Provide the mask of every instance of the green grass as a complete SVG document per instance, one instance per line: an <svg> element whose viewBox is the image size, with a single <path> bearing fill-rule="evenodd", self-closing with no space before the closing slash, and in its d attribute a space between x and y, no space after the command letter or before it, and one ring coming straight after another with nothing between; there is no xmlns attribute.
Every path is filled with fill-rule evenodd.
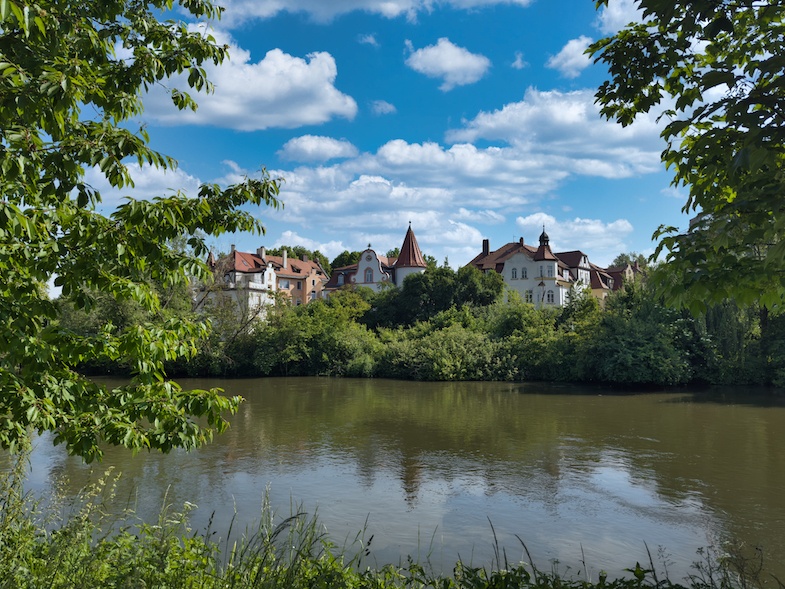
<svg viewBox="0 0 785 589"><path fill-rule="evenodd" d="M370 568L363 565L363 558L369 554L370 541L365 542L360 532L355 540L360 549L352 556L332 545L316 519L294 510L292 515L279 519L266 501L258 525L251 530L229 530L227 537L238 536L237 540L222 539L208 527L206 532L194 534L188 524L191 504L176 512L165 506L154 523L135 520L133 511L113 515L105 508L113 494L113 480L110 473L67 505L56 497L46 501L24 492L26 458L20 458L0 477L0 588L28 589L163 588L365 589L422 588L445 589L681 589L760 589L763 585L760 560L703 550L685 586L658 576L652 563L630 566L627 577L611 580L601 574L597 580L572 578L557 572L540 570L531 562L509 563L504 551L496 550L493 567L473 567L458 561L451 575L437 574L427 565L409 559L404 565ZM784 588L776 579L768 579L767 586Z"/></svg>

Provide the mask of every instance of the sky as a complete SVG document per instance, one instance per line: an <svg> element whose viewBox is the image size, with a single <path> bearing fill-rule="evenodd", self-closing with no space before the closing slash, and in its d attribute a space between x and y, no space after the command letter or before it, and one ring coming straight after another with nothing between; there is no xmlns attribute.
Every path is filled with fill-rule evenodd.
<svg viewBox="0 0 785 589"><path fill-rule="evenodd" d="M196 112L176 110L167 92L187 86L184 79L169 79L144 96L145 111L139 120L150 134L152 147L178 160L179 168L167 172L130 165L136 188L114 191L92 170L87 179L102 191L105 209L110 210L124 196L147 198L180 189L195 196L199 183L231 184L266 168L273 177L282 177L281 209L250 208L266 227L266 235L230 234L208 239L215 252L297 245L319 250L331 260L344 250L364 250L369 244L380 253L401 245L410 222L423 252L458 269L480 253L485 237L493 250L519 238L536 245L544 225L554 251L583 250L592 262L606 267L619 252L653 253L652 233L662 224L686 227L688 216L680 212L687 194L670 186L671 177L660 161L662 123L649 114L626 128L602 118L593 100L597 88L607 77L606 70L583 53L589 43L612 34L637 17L632 0L613 0L598 12L592 0L223 0L224 18L209 24L213 37L230 46L230 60L206 70L216 89L212 95L193 94L200 106Z"/></svg>

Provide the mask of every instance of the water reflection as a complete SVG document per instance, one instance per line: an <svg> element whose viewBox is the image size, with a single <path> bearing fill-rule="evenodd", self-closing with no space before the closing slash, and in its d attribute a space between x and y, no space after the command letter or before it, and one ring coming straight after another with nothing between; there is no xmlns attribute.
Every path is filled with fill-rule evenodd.
<svg viewBox="0 0 785 589"><path fill-rule="evenodd" d="M241 523L257 519L266 487L274 504L287 515L291 502L301 502L310 511L316 510L337 543L350 542L366 522L376 563L397 562L407 555L428 556L435 567L450 571L457 556L485 565L493 558L491 522L501 545L513 561L523 557L522 538L541 567L556 559L577 572L582 553L592 573L603 569L615 574L647 557L644 541L654 552L659 545L671 553L669 571L679 579L686 574L698 548L727 533L765 546L772 556L774 573L785 550L785 408L721 403L697 403L690 394L600 395L597 388L579 396L574 389L493 383L406 383L386 381L309 379L262 379L230 382L194 381L183 384L200 388L219 385L247 399L227 433L199 452L132 456L123 450L107 449L104 464L90 469L51 446L45 438L34 453L31 486L42 489L64 476L72 493L111 466L123 472L120 500L136 504L142 517L153 518L166 501L177 506L188 500L198 505L194 525L204 526L213 511L218 528L237 514Z"/></svg>

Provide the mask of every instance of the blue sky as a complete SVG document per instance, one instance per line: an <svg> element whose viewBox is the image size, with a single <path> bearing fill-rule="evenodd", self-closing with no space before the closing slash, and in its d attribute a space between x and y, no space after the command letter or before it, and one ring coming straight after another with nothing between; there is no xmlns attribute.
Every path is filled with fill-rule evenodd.
<svg viewBox="0 0 785 589"><path fill-rule="evenodd" d="M227 251L232 243L244 251L287 244L321 250L330 260L345 249L362 250L369 244L382 253L401 244L410 220L423 252L458 268L479 253L483 238L489 238L493 249L520 237L535 244L544 223L555 251L583 249L596 264L607 265L620 251L652 252L651 234L661 224L686 225L687 217L680 212L685 197L669 187L670 177L659 161L661 124L648 115L626 129L600 118L592 96L607 73L582 53L589 42L613 33L636 16L632 0L615 0L598 13L590 0L224 0L225 18L211 25L214 37L230 45L230 60L217 68L207 67L216 91L211 95L195 95L201 107L194 113L175 110L166 91L186 84L174 78L147 94L143 118L154 147L180 161L176 172L132 168L136 189L113 192L92 171L87 176L102 192L108 209L124 194L145 198L177 188L193 194L200 182L231 183L264 167L284 179L281 210L253 209L267 228L267 235L230 234L210 241L216 251Z"/></svg>

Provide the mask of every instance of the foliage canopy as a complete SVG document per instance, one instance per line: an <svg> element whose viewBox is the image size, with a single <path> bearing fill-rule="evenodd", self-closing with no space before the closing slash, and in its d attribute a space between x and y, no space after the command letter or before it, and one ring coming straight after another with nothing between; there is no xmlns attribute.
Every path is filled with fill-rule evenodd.
<svg viewBox="0 0 785 589"><path fill-rule="evenodd" d="M667 143L661 159L674 174L673 185L689 187L689 194L683 211L696 214L688 231L662 226L654 235L660 239L656 254L665 251L664 261L654 273L668 301L701 312L710 305L730 298L745 306L757 302L767 308L780 308L785 301L785 218L783 210L785 147L785 56L782 51L785 3L773 0L637 0L645 23L631 24L614 36L597 41L588 51L608 66L610 77L596 93L602 114L628 126L638 115L658 108L668 122L661 134ZM607 0L596 0L597 7L607 5Z"/></svg>
<svg viewBox="0 0 785 589"><path fill-rule="evenodd" d="M228 231L260 231L264 229L242 205L277 205L278 184L263 171L260 178L225 188L204 184L196 195L173 194L146 201L127 199L109 215L100 214L101 194L84 180L86 169L96 168L114 189L133 185L126 162L171 169L177 163L149 147L145 129L132 130L133 118L143 112L142 92L180 73L195 90L210 90L203 63L221 63L228 51L209 35L182 22L160 18L175 13L199 19L216 19L221 11L208 0L2 0L0 7L0 272L0 446L14 449L24 442L29 430L54 432L54 440L88 461L101 456L100 443L106 442L136 449L194 448L225 428L224 412L235 410L240 400L222 397L219 390L185 391L164 376L164 362L195 353L197 340L209 329L205 323L175 319L116 327L110 322L96 334L84 336L59 324L56 304L47 297L45 285L52 279L77 309L90 310L98 293L137 304L152 317L160 314L162 304L155 284L168 288L207 275L205 237ZM102 359L127 362L134 374L130 385L111 389L76 374L75 365ZM176 108L197 108L189 93L174 88L169 91ZM187 248L169 247L177 239L186 241Z"/></svg>

